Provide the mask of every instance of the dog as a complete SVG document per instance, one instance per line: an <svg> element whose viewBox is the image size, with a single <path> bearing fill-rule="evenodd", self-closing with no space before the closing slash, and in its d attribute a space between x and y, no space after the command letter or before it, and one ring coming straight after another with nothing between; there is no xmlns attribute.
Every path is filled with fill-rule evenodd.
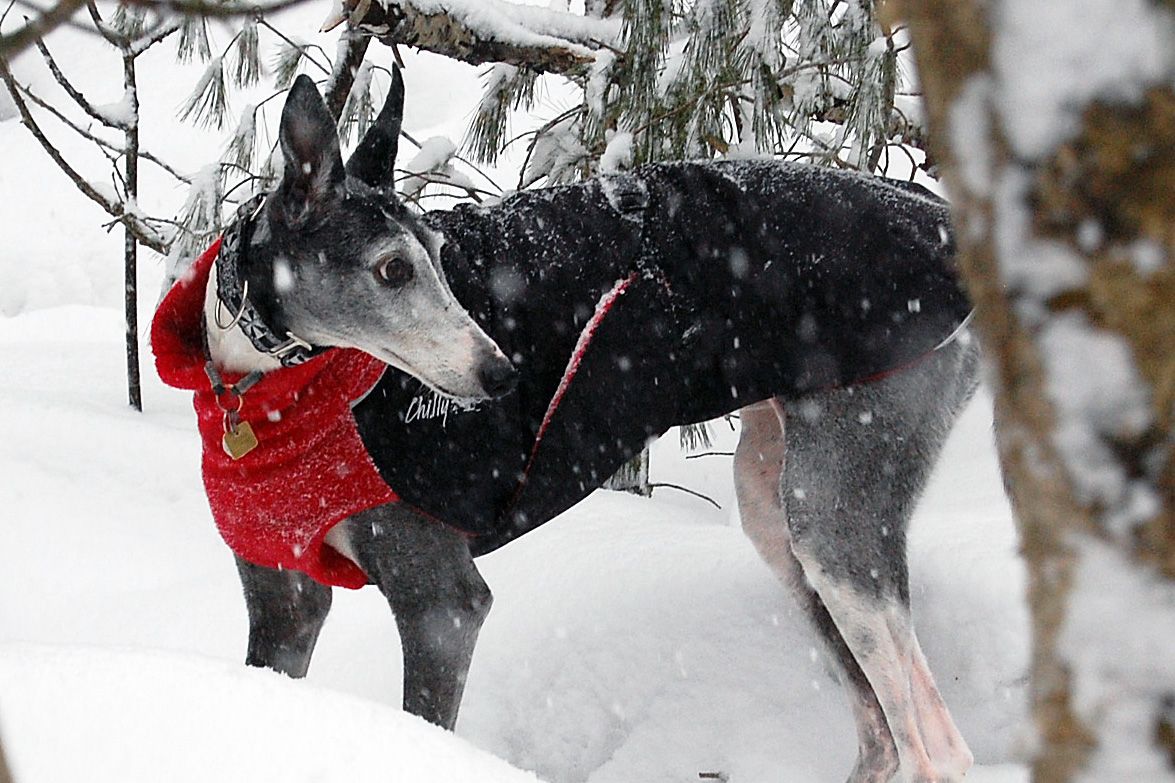
<svg viewBox="0 0 1175 783"><path fill-rule="evenodd" d="M204 478L215 520L236 554L249 616L247 663L303 677L336 586L377 585L391 605L404 647L404 708L448 729L454 726L475 642L493 599L473 560L529 531L585 497L652 438L675 426L741 411L741 435L733 460L741 523L763 559L796 596L840 669L858 729L858 757L849 781L959 781L973 761L934 683L911 624L905 540L909 517L958 412L976 388L978 355L964 328L971 307L955 276L948 207L920 187L850 173L770 161L665 164L507 197L496 205L414 214L394 193L393 175L404 95L397 71L385 107L344 166L334 123L311 80L300 76L287 97L279 131L285 171L277 189L246 204L225 236L166 295L153 322L152 341L160 374L169 384L193 390L204 447Z"/></svg>

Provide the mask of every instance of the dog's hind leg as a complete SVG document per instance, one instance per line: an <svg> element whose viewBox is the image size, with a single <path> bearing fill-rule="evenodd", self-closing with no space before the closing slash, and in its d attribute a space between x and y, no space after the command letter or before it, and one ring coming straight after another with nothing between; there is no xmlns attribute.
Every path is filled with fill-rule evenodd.
<svg viewBox="0 0 1175 783"><path fill-rule="evenodd" d="M358 563L386 596L394 614L401 639L404 662L403 697L404 709L451 730L455 724L478 633L492 603L492 594L477 570L465 539L455 530L398 505L385 505L347 519L345 533Z"/></svg>
<svg viewBox="0 0 1175 783"><path fill-rule="evenodd" d="M782 495L793 552L873 692L895 744L903 779L918 781L960 781L972 762L972 755L955 726L927 668L910 620L905 528L955 415L974 385L974 352L955 344L922 361L918 366L874 383L826 394L788 405L785 432L786 451Z"/></svg>
<svg viewBox="0 0 1175 783"><path fill-rule="evenodd" d="M237 565L244 591L249 619L249 632L246 665L266 667L293 677L305 677L318 636L331 605L331 589L296 571L281 571L252 564L237 557Z"/></svg>
<svg viewBox="0 0 1175 783"><path fill-rule="evenodd" d="M734 457L735 486L742 526L762 558L792 592L835 658L843 674L858 732L858 758L849 783L887 783L898 769L898 753L880 705L869 683L819 596L806 581L802 566L791 549L791 539L780 494L780 484L786 456L782 412L774 402L767 401L740 410L741 433Z"/></svg>

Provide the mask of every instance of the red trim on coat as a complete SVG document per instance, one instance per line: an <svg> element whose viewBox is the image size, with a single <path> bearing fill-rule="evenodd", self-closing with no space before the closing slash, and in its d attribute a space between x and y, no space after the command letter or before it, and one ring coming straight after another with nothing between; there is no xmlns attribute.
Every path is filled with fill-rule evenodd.
<svg viewBox="0 0 1175 783"><path fill-rule="evenodd" d="M556 391L549 403L538 431L524 472L523 485L525 484L525 476L529 475L536 455L545 434L572 381L575 377L585 354L601 324L620 296L624 294L639 275L634 271L628 277L617 280L613 287L601 297L592 316L585 325L580 334Z"/></svg>

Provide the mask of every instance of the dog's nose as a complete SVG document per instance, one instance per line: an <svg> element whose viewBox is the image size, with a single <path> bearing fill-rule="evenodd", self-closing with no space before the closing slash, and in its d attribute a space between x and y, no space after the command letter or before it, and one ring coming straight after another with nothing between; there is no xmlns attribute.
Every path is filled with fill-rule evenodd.
<svg viewBox="0 0 1175 783"><path fill-rule="evenodd" d="M517 372L510 362L503 358L495 358L484 363L479 375L479 379L484 390L491 397L496 398L506 395L517 386Z"/></svg>

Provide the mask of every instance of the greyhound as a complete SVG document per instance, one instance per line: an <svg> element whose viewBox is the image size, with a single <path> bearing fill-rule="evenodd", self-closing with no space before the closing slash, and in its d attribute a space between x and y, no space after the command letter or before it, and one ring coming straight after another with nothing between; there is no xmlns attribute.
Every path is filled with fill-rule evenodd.
<svg viewBox="0 0 1175 783"><path fill-rule="evenodd" d="M311 80L300 76L287 98L279 132L285 167L280 187L248 205L228 233L165 298L152 332L163 379L194 391L205 443L205 480L218 524L285 493L292 501L248 518L251 530L233 539L249 617L247 663L303 677L331 602L331 585L376 584L392 607L404 650L404 708L448 729L454 727L474 646L493 599L473 559L520 536L586 496L637 450L668 427L742 411L733 471L742 525L765 562L794 593L840 669L858 729L858 757L849 781L960 781L973 759L940 696L911 624L905 544L907 523L952 422L977 385L977 350L964 332L970 306L956 282L947 206L919 188L860 175L768 161L663 165L509 197L497 205L415 215L397 200L392 183L404 90L398 72L382 112L344 166L334 123ZM322 463L334 440L303 452L313 470L250 490L250 461L287 448L270 440L302 410L328 399L326 366L355 379L332 421L361 458ZM249 408L257 391L299 371L310 385L268 394L285 402ZM315 531L291 545L285 517L311 516L334 503ZM196 314L168 321L182 297ZM366 496L329 500L362 485ZM178 350L187 364L182 375L170 363Z"/></svg>

